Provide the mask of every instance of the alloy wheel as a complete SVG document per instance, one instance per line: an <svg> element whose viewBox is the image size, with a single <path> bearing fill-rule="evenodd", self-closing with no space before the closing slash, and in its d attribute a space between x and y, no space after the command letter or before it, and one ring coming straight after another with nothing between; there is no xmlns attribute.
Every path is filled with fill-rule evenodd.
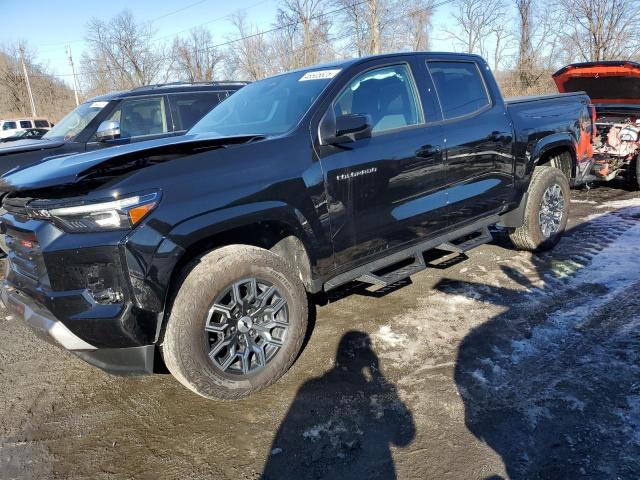
<svg viewBox="0 0 640 480"><path fill-rule="evenodd" d="M227 374L242 375L253 373L265 367L275 356L285 343L289 326L287 301L272 283L254 278L248 278L236 282L225 289L215 300L209 310L204 329L207 353L214 366Z"/></svg>
<svg viewBox="0 0 640 480"><path fill-rule="evenodd" d="M542 234L545 238L549 238L554 234L559 231L563 219L565 203L562 190L559 184L553 184L546 189L542 197L538 218L539 224Z"/></svg>

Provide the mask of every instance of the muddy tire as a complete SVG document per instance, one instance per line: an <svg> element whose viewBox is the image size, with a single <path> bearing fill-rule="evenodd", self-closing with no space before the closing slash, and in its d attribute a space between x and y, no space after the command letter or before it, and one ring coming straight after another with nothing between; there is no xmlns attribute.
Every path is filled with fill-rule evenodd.
<svg viewBox="0 0 640 480"><path fill-rule="evenodd" d="M186 268L184 279L175 297L163 338L162 353L168 369L180 383L203 397L222 400L240 399L275 382L290 368L299 353L307 328L308 306L305 288L293 270L284 259L270 251L245 245L231 245L212 251L198 258Z"/></svg>
<svg viewBox="0 0 640 480"><path fill-rule="evenodd" d="M510 230L509 235L512 242L517 249L531 251L544 251L552 248L559 242L566 227L570 197L570 188L567 178L559 169L549 166L541 166L534 169L531 182L529 187L527 203L525 209L523 226Z"/></svg>
<svg viewBox="0 0 640 480"><path fill-rule="evenodd" d="M636 157L633 161L630 166L629 182L632 188L637 189L635 190L640 190L640 160Z"/></svg>
<svg viewBox="0 0 640 480"><path fill-rule="evenodd" d="M549 159L548 166L559 169L563 173L569 182L571 177L572 163L572 158L570 153L565 151Z"/></svg>

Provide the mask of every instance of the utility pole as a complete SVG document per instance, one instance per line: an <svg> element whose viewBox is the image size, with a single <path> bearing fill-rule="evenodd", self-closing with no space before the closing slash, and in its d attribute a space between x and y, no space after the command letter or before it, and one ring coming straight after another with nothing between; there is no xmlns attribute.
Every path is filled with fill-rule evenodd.
<svg viewBox="0 0 640 480"><path fill-rule="evenodd" d="M67 44L66 46L68 57L69 63L71 68L73 81L73 86L76 106L79 106L78 89L77 79L76 77L70 44Z"/></svg>
<svg viewBox="0 0 640 480"><path fill-rule="evenodd" d="M28 94L29 96L32 114L33 118L37 116L34 99L31 88L27 68L24 59L24 46L20 45L20 55L22 67Z"/></svg>

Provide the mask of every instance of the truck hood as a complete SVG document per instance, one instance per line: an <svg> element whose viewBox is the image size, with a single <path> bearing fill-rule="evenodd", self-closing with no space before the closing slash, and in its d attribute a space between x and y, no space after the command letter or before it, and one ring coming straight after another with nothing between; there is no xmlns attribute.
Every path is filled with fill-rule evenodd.
<svg viewBox="0 0 640 480"><path fill-rule="evenodd" d="M0 156L22 152L44 150L56 148L63 145L65 141L55 141L44 139L25 139L23 140L17 140L0 144Z"/></svg>
<svg viewBox="0 0 640 480"><path fill-rule="evenodd" d="M594 104L640 104L640 63L621 61L604 61L602 62L590 62L573 64L566 66L554 73L552 77L560 93L582 91L586 92Z"/></svg>
<svg viewBox="0 0 640 480"><path fill-rule="evenodd" d="M0 179L0 192L32 190L73 184L88 178L95 180L110 178L157 163L173 160L191 154L235 144L244 143L264 138L260 135L247 135L226 137L206 134L178 136L112 147L87 153L48 158L32 165L7 172Z"/></svg>

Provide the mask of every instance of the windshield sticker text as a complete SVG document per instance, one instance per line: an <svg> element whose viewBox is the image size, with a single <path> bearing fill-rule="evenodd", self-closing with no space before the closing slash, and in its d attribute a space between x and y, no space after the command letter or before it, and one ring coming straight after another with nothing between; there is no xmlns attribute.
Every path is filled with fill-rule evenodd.
<svg viewBox="0 0 640 480"><path fill-rule="evenodd" d="M340 69L333 69L329 70L324 70L308 72L303 75L298 81L321 80L326 79L330 79L336 76L340 71Z"/></svg>

